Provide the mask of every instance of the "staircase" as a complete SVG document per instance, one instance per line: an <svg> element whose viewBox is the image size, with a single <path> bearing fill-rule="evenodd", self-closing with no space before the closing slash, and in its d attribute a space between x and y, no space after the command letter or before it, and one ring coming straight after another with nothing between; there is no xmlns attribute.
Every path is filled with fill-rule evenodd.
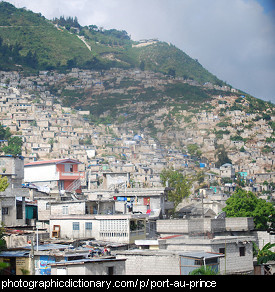
<svg viewBox="0 0 275 292"><path fill-rule="evenodd" d="M66 189L66 192L70 192L72 193L76 190L81 186L81 180L79 179L74 180Z"/></svg>

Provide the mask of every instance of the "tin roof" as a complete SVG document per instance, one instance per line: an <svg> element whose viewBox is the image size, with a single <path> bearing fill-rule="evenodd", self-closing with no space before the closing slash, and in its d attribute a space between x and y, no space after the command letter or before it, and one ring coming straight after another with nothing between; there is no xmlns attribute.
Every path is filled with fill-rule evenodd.
<svg viewBox="0 0 275 292"><path fill-rule="evenodd" d="M29 255L29 251L22 250L20 251L4 251L0 253L0 257L28 257Z"/></svg>
<svg viewBox="0 0 275 292"><path fill-rule="evenodd" d="M68 163L81 164L81 162L77 160L73 159L53 159L55 160L40 161L36 161L29 163L25 164L24 167L29 166L39 165L50 164L57 164Z"/></svg>
<svg viewBox="0 0 275 292"><path fill-rule="evenodd" d="M191 252L181 253L180 256L189 258L204 259L202 258L207 259L221 257L225 256L224 255L219 253L215 253L199 251L198 252L194 251L195 252Z"/></svg>

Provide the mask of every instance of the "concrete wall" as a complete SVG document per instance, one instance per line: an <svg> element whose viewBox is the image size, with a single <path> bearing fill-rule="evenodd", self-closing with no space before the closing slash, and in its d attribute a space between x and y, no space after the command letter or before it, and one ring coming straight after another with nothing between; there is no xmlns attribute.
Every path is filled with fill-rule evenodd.
<svg viewBox="0 0 275 292"><path fill-rule="evenodd" d="M84 202L72 201L74 202L63 202L62 204L58 203L52 203L51 206L51 214L52 216L61 215L85 215L85 209L86 203ZM67 213L64 213L65 209L67 210Z"/></svg>
<svg viewBox="0 0 275 292"><path fill-rule="evenodd" d="M83 238L98 238L99 236L99 221L86 218L87 219L74 218L76 219L68 219L64 220L60 219L51 219L50 222L50 236L52 236L52 233L54 225L59 225L60 227L60 238L80 239ZM92 223L92 230L86 230L85 225L86 227L86 223ZM79 230L73 230L73 223L79 223Z"/></svg>
<svg viewBox="0 0 275 292"><path fill-rule="evenodd" d="M169 233L173 234L184 233L188 233L188 220L157 220L157 232L162 234Z"/></svg>
<svg viewBox="0 0 275 292"><path fill-rule="evenodd" d="M18 180L22 180L24 177L24 159L21 159L17 157L1 156L0 157L0 173L4 173L11 175L16 175L16 179Z"/></svg>
<svg viewBox="0 0 275 292"><path fill-rule="evenodd" d="M217 219L203 218L191 219L185 219L163 220L157 220L157 232L161 234L198 234L210 232L212 233L228 231L248 231L253 230L254 227L253 218L241 217L231 217L233 218Z"/></svg>
<svg viewBox="0 0 275 292"><path fill-rule="evenodd" d="M221 253L224 248L226 251L226 256L221 258L220 259L220 273L223 274L252 273L253 269L253 254L252 241L254 238L250 236L247 237L243 236L221 236L213 239L197 238L189 238L177 237L165 240L165 239L159 242L161 248L172 251L180 251L184 252L195 251L193 252L200 251L217 253ZM246 249L244 255L240 255L240 248L243 247Z"/></svg>
<svg viewBox="0 0 275 292"><path fill-rule="evenodd" d="M16 202L16 198L15 196L13 197L2 197L0 201L0 211L1 209L0 216L0 220L6 227L19 226L26 225L25 214L25 199L23 196L22 201L22 219L17 219L17 211ZM8 208L8 214L3 215L2 212L2 208Z"/></svg>
<svg viewBox="0 0 275 292"><path fill-rule="evenodd" d="M125 260L121 260L117 261L113 260L111 261L107 261L89 262L76 264L62 265L61 264L52 266L51 271L51 275L58 275L58 269L66 269L66 275L108 275L108 268L113 267L113 271L114 275L124 275L125 273Z"/></svg>
<svg viewBox="0 0 275 292"><path fill-rule="evenodd" d="M179 255L167 252L165 253L159 253L156 251L149 252L149 251L133 251L129 252L121 252L117 253L117 258L127 258L126 263L126 270L125 274L128 275L179 275L180 273Z"/></svg>
<svg viewBox="0 0 275 292"><path fill-rule="evenodd" d="M245 244L241 242L239 243L232 243L226 244L226 255L225 257L220 259L220 273L223 274L235 274L244 273L249 272L247 273L252 273L253 269L253 249L252 242ZM215 245L212 249L213 252L218 252L220 247L224 247L226 243L219 245ZM240 250L241 246L245 248L245 254L244 256L240 256Z"/></svg>
<svg viewBox="0 0 275 292"><path fill-rule="evenodd" d="M48 164L44 165L42 165L28 166L24 168L24 181L27 182L31 182L35 183L36 182L40 182L55 181L59 180L59 174L56 170L56 165Z"/></svg>

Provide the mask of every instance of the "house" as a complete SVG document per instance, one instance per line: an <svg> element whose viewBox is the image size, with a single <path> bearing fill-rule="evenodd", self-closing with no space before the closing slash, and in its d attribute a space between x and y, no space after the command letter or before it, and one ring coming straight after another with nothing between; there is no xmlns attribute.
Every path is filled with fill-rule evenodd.
<svg viewBox="0 0 275 292"><path fill-rule="evenodd" d="M95 200L100 201L112 200L115 204L115 212L122 214L132 214L137 213L148 214L153 217L157 218L164 217L168 214L168 210L170 210L174 207L173 203L168 201L168 193L164 187L154 188L129 188L123 187L125 188L112 190L103 189L99 189L84 191L84 195L86 195L89 200Z"/></svg>
<svg viewBox="0 0 275 292"><path fill-rule="evenodd" d="M135 249L133 250L117 251L113 253L115 254L117 259L122 259L126 258L125 269L125 274L128 275L188 275L190 271L191 271L205 264L205 265L209 266L214 270L220 272L220 263L219 259L224 257L223 254L198 251L185 252L181 251L164 249L153 250L145 249Z"/></svg>
<svg viewBox="0 0 275 292"><path fill-rule="evenodd" d="M125 172L104 172L103 175L103 188L106 189L125 189L128 185L130 180L130 176L129 173Z"/></svg>
<svg viewBox="0 0 275 292"><path fill-rule="evenodd" d="M117 259L111 256L110 257L98 258L90 258L82 259L71 261L64 261L56 262L51 264L51 275L125 275L125 263L126 259Z"/></svg>
<svg viewBox="0 0 275 292"><path fill-rule="evenodd" d="M54 193L58 192L61 194L65 194L65 192L74 193L72 192L81 193L81 181L84 177L84 173L78 170L78 166L81 162L77 160L71 159L57 159L55 160L41 161L37 161L25 164L24 169L24 179L25 183L31 183L41 187L46 187L50 188L51 193L54 192Z"/></svg>
<svg viewBox="0 0 275 292"><path fill-rule="evenodd" d="M92 274L97 275L120 274L124 274L125 268L125 259L117 259L113 256L103 254L103 249L99 248L91 256L91 249L94 250L93 247L88 247L82 246L75 248L73 246L65 244L57 244L53 243L40 245L36 245L35 241L33 245L27 243L22 249L2 251L0 255L0 261L9 264L2 272L3 275L21 275L25 274L38 275L58 275L65 270L67 275L74 273L74 275L79 275Z"/></svg>
<svg viewBox="0 0 275 292"><path fill-rule="evenodd" d="M103 241L114 242L129 244L133 244L136 239L146 239L146 219L149 215L138 214L124 215L104 215L86 214L82 215L76 214L58 214L50 216L50 234L51 238L66 239L94 239ZM64 201L64 210L66 210L66 205Z"/></svg>
<svg viewBox="0 0 275 292"><path fill-rule="evenodd" d="M0 173L2 177L7 177L9 184L5 191L0 193L0 220L4 225L8 227L17 226L26 226L26 212L25 197L28 196L28 191L21 187L24 176L24 158L21 156L4 155L0 157Z"/></svg>
<svg viewBox="0 0 275 292"><path fill-rule="evenodd" d="M253 218L239 217L235 217L233 218L215 219L205 218L170 220L157 220L157 232L160 236L159 240L159 249L187 252L201 251L215 253L223 254L224 258L220 258L220 274L252 274L254 269L253 266L253 244L256 240L256 237L252 235L251 231L254 229Z"/></svg>
<svg viewBox="0 0 275 292"><path fill-rule="evenodd" d="M235 170L231 163L227 163L220 166L220 176L223 178L233 178L235 175Z"/></svg>

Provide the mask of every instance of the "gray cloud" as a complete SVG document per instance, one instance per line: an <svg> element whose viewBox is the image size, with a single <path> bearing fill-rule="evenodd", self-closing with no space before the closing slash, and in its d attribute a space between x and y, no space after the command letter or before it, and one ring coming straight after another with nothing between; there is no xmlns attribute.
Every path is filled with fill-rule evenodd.
<svg viewBox="0 0 275 292"><path fill-rule="evenodd" d="M77 16L81 25L95 24L107 28L125 29L135 40L154 37L174 44L192 57L198 59L201 64L213 74L237 88L245 91L257 97L275 102L275 32L274 11L266 12L256 0L163 0L39 0L15 0L10 2L18 7L26 6L27 9L42 13L45 17L50 19L61 16Z"/></svg>

